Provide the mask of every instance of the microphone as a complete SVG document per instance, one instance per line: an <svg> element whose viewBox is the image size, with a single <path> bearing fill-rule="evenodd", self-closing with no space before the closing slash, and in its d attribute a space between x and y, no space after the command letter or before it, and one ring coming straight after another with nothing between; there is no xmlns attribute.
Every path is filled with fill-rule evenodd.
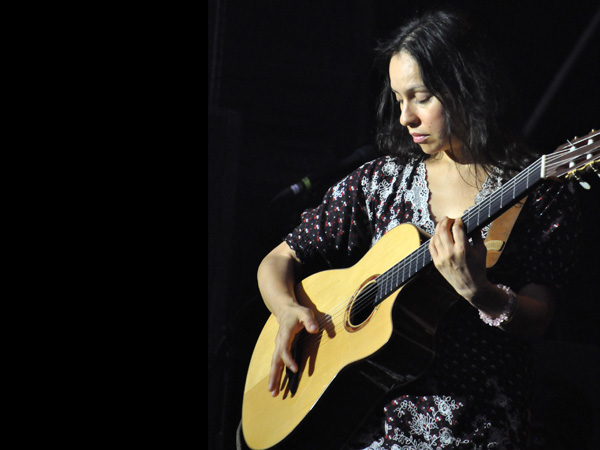
<svg viewBox="0 0 600 450"><path fill-rule="evenodd" d="M317 171L304 177L298 182L282 190L274 199L274 201L297 196L309 191L322 182L336 177L340 177L347 174L358 167L362 164L375 158L379 155L374 145L366 145L357 149L351 154L345 158L338 164L329 168Z"/></svg>

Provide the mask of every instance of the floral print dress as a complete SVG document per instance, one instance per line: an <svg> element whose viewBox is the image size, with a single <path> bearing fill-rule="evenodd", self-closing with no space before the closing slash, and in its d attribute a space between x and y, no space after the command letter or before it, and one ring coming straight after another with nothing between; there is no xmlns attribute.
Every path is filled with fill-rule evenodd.
<svg viewBox="0 0 600 450"><path fill-rule="evenodd" d="M522 448L527 439L530 396L531 355L528 342L483 323L479 318L477 310L465 301L458 301L446 314L436 330L436 355L426 374L418 380L399 389L354 437L353 448L408 450L417 449L514 449ZM426 167L423 159L414 159L404 164L396 157L383 157L365 164L328 190L321 204L304 212L299 225L285 239L303 264L306 274L329 268L347 267L355 263L388 231L401 223L411 223L433 235L435 226L428 209L429 190L426 179ZM541 284L559 293L575 251L578 209L570 184L544 182L530 193L500 260L487 274L491 281L509 286L516 291L530 282ZM500 187L505 180L499 170L494 170L488 176L475 200L479 202Z"/></svg>

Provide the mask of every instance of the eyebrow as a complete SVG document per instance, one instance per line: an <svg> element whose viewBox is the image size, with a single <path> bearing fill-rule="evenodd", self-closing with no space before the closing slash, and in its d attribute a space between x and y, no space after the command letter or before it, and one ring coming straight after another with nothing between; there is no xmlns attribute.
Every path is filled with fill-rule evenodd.
<svg viewBox="0 0 600 450"><path fill-rule="evenodd" d="M420 84L420 85L411 86L410 88L405 91L407 92L412 92L423 89L428 90L428 89L424 84ZM390 86L391 90L395 93L397 94L401 94L400 93L391 87L391 84Z"/></svg>

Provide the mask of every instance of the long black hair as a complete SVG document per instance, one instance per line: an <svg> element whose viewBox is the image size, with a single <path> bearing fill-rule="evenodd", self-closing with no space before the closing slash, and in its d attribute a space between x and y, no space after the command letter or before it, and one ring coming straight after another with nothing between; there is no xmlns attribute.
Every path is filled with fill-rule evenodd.
<svg viewBox="0 0 600 450"><path fill-rule="evenodd" d="M512 121L517 115L509 109L512 91L506 79L493 64L494 59L481 45L481 39L465 17L456 12L437 11L426 13L411 20L395 32L389 40L380 44L377 49L377 60L384 75L384 81L377 108L378 129L377 134L377 144L383 152L406 158L423 155L418 145L413 142L406 128L399 123L399 113L391 87L388 73L389 61L395 55L403 51L411 55L418 64L424 84L428 89L443 105L446 118L448 136L454 136L462 142L467 156L474 162L488 169L494 166L509 172L520 170L532 161L534 154L522 144L517 124Z"/></svg>

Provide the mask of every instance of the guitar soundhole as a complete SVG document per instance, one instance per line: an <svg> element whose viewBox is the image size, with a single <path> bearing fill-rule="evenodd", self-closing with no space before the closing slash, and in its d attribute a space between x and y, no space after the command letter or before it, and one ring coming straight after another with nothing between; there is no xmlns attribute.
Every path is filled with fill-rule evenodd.
<svg viewBox="0 0 600 450"><path fill-rule="evenodd" d="M345 324L347 330L351 332L357 331L364 327L369 322L375 311L374 299L377 291L376 279L377 275L374 276L365 281L353 296L347 308Z"/></svg>

